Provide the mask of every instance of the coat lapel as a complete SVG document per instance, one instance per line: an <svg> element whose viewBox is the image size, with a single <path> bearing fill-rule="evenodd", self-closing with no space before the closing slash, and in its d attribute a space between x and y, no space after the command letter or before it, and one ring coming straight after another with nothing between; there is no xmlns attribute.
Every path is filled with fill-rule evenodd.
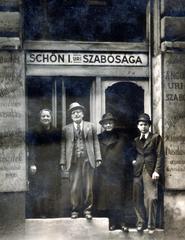
<svg viewBox="0 0 185 240"><path fill-rule="evenodd" d="M73 124L70 124L69 127L69 132L68 130L69 138L70 139L73 141L74 137L74 128Z"/></svg>
<svg viewBox="0 0 185 240"><path fill-rule="evenodd" d="M140 136L137 137L135 138L135 141L138 147L139 147L139 149L144 149L145 146L145 143L143 147L143 143L140 141ZM146 142L145 142L146 143Z"/></svg>
<svg viewBox="0 0 185 240"><path fill-rule="evenodd" d="M144 144L144 148L149 144L151 140L153 135L152 134L151 132L150 132L147 139L146 140Z"/></svg>
<svg viewBox="0 0 185 240"><path fill-rule="evenodd" d="M135 140L136 143L140 145L141 145L140 138L141 137L136 137Z"/></svg>
<svg viewBox="0 0 185 240"><path fill-rule="evenodd" d="M86 138L90 128L90 126L88 122L84 121L83 123L84 137Z"/></svg>

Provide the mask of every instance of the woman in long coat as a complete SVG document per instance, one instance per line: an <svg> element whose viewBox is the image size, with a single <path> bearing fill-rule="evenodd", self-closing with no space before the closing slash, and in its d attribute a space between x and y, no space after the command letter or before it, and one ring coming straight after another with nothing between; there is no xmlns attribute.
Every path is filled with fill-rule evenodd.
<svg viewBox="0 0 185 240"><path fill-rule="evenodd" d="M56 128L51 125L51 111L48 109L42 109L40 113L40 123L38 127L34 131L32 135L31 143L29 147L30 152L29 157L30 183L29 195L31 200L30 204L32 205L30 210L31 212L29 215L32 217L56 217L58 209L57 208L57 198L59 190L59 167L60 141L60 137L59 133Z"/></svg>
<svg viewBox="0 0 185 240"><path fill-rule="evenodd" d="M104 114L100 123L104 129L102 133L98 135L99 139L101 152L102 156L102 164L98 170L98 184L97 209L106 212L109 218L109 230L114 230L119 227L124 231L129 231L125 221L123 212L124 202L125 178L125 174L127 162L127 140L126 136L121 136L115 128L115 119L111 113Z"/></svg>

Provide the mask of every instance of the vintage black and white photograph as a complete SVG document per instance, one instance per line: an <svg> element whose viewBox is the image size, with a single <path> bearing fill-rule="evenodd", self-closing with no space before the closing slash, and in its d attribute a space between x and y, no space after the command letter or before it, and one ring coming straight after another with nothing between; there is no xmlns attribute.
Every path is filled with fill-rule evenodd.
<svg viewBox="0 0 185 240"><path fill-rule="evenodd" d="M185 116L185 0L7 0L0 0L0 239L5 240L129 240L180 240L185 238Z"/></svg>

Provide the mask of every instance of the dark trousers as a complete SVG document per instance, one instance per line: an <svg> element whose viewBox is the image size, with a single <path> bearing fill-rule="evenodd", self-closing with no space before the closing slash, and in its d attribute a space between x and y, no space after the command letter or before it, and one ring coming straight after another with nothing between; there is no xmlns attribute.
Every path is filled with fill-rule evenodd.
<svg viewBox="0 0 185 240"><path fill-rule="evenodd" d="M150 175L149 175L145 168L144 167L142 175L138 177L134 177L133 194L133 196L135 211L137 218L137 225L145 225L145 220L147 217L147 227L150 228L155 228L156 224L157 203L158 195L158 181L154 180L153 181Z"/></svg>
<svg viewBox="0 0 185 240"><path fill-rule="evenodd" d="M91 166L89 162L87 157L83 157L79 158L76 158L74 164L73 162L70 171L70 179L71 195L71 199L72 211L79 212L81 208L85 212L83 213L90 212L91 212L93 204L93 180L94 170Z"/></svg>
<svg viewBox="0 0 185 240"><path fill-rule="evenodd" d="M110 227L112 225L117 225L115 226L119 225L120 228L123 223L124 225L124 221L123 212L121 209L109 209L108 214L109 219L109 223Z"/></svg>

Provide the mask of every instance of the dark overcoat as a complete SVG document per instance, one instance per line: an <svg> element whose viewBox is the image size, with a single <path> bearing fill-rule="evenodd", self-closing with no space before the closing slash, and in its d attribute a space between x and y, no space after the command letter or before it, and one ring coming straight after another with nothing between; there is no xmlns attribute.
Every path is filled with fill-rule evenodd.
<svg viewBox="0 0 185 240"><path fill-rule="evenodd" d="M96 188L98 188L97 193L97 209L100 210L117 209L121 209L123 204L124 193L125 183L125 174L127 163L127 140L126 136L120 136L116 130L109 132L105 131L98 135L100 146L102 158L102 165L97 169L96 184Z"/></svg>
<svg viewBox="0 0 185 240"><path fill-rule="evenodd" d="M43 211L49 214L48 209L52 207L55 208L56 201L59 190L59 184L60 180L59 173L60 145L60 135L56 128L52 127L48 130L40 126L34 130L31 135L29 146L29 166L34 165L38 168L35 175L30 175L30 194L35 201L36 201L38 206L44 198L45 206L43 206ZM41 214L43 213L38 213Z"/></svg>

